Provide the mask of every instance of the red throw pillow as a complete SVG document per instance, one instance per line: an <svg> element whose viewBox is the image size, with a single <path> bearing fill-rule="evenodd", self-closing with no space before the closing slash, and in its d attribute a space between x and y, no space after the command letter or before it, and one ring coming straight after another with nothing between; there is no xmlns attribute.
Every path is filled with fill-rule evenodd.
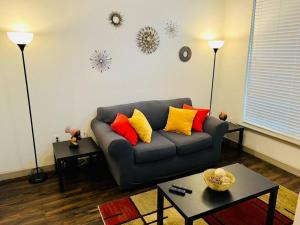
<svg viewBox="0 0 300 225"><path fill-rule="evenodd" d="M210 111L209 109L205 109L195 108L189 105L185 104L183 105L183 109L186 109L197 110L197 113L193 121L192 129L195 131L199 132L203 132L203 124L209 111Z"/></svg>
<svg viewBox="0 0 300 225"><path fill-rule="evenodd" d="M114 121L111 125L112 130L119 134L128 140L132 145L136 145L138 141L138 137L136 132L132 126L130 124L127 116L123 114L119 113L118 113Z"/></svg>

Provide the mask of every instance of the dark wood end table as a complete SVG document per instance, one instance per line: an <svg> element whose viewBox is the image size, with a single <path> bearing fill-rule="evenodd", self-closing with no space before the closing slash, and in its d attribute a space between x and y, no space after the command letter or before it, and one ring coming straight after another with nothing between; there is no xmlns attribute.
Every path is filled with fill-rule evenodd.
<svg viewBox="0 0 300 225"><path fill-rule="evenodd" d="M88 156L93 157L91 156L97 155L101 153L101 151L92 138L88 137L89 138L83 138L83 139L79 141L79 146L77 149L73 149L69 148L70 141L66 141L53 143L54 160L55 164L55 168L57 173L59 177L59 183L60 191L62 192L64 191L63 172L63 163L72 159L76 159Z"/></svg>
<svg viewBox="0 0 300 225"><path fill-rule="evenodd" d="M158 190L157 201L157 219L158 225L163 225L163 221L164 197L168 200L177 211L182 215L185 220L185 225L192 225L193 221L208 215L235 205L241 202L255 198L265 194L270 193L270 194L266 225L272 225L274 217L277 196L279 185L270 181L264 177L240 164L235 164L224 167L224 169L233 173L236 178L236 182L230 190L225 192L217 192L208 188L203 179L202 173L197 174L162 183L157 185ZM186 194L185 196L181 196L170 193L168 189L174 184L191 187L194 193L190 194Z"/></svg>
<svg viewBox="0 0 300 225"><path fill-rule="evenodd" d="M245 128L243 126L230 122L228 122L229 127L227 131L225 132L228 133L239 132L238 143L238 148L241 153L243 149L243 142L244 132Z"/></svg>

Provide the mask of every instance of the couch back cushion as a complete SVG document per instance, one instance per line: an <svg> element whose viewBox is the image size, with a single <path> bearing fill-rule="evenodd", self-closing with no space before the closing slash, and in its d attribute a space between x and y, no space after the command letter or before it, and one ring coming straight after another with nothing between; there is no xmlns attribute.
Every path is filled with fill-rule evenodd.
<svg viewBox="0 0 300 225"><path fill-rule="evenodd" d="M145 115L151 126L155 130L163 129L166 124L168 116L169 106L172 106L178 108L182 108L183 104L187 104L192 105L191 98L181 98L177 99L165 100L160 100L144 101L127 104L118 105L105 107L99 107L97 110L97 119L110 124L114 121L114 120L118 112L126 115L127 117L131 117L135 108L139 110Z"/></svg>

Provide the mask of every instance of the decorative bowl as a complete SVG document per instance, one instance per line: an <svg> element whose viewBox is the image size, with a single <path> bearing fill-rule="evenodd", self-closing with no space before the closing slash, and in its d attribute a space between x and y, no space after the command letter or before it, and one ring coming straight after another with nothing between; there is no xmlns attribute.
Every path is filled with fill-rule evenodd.
<svg viewBox="0 0 300 225"><path fill-rule="evenodd" d="M231 173L227 171L225 171L226 182L221 182L219 178L215 176L215 170L217 169L209 169L205 171L204 170L203 176L204 180L210 189L217 191L226 191L232 187L232 186L235 182L235 176Z"/></svg>

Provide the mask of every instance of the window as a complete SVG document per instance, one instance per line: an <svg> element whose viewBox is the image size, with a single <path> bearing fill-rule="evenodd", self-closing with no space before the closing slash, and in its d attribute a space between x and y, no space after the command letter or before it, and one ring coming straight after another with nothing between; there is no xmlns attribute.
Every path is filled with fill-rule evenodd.
<svg viewBox="0 0 300 225"><path fill-rule="evenodd" d="M253 19L249 51L246 86L244 113L244 122L282 134L295 138L300 140L300 0L256 0Z"/></svg>

